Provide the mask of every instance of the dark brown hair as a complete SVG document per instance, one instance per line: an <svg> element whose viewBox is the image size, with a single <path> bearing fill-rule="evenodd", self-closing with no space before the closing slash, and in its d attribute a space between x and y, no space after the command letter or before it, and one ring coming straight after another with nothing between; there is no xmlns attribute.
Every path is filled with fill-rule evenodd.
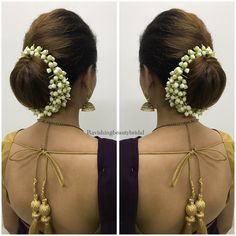
<svg viewBox="0 0 236 236"><path fill-rule="evenodd" d="M32 24L29 30L25 35L23 49L27 46L32 46L33 44L48 50L51 55L56 58L56 60L61 69L67 72L67 76L72 87L76 80L87 70L90 65L96 66L97 56L96 39L88 25L76 14L70 11L63 9L57 9L47 13L40 15ZM10 75L10 79L11 87L17 99L25 106L36 109L44 107L49 101L49 92L48 88L49 82L48 75L46 71L47 65L40 59L33 56L29 58L20 58Z"/></svg>
<svg viewBox="0 0 236 236"><path fill-rule="evenodd" d="M140 39L140 47L139 54L140 66L146 65L151 73L155 74L160 80L164 88L165 87L170 73L177 66L180 61L182 56L186 54L188 50L200 45L209 46L213 49L211 36L203 22L195 15L179 9L171 9L160 14L148 25ZM194 108L204 109L209 107L218 101L225 87L226 81L226 76L219 62L214 58L199 57L199 58L193 60L189 65L190 70L187 81L188 85L187 98L187 103Z"/></svg>

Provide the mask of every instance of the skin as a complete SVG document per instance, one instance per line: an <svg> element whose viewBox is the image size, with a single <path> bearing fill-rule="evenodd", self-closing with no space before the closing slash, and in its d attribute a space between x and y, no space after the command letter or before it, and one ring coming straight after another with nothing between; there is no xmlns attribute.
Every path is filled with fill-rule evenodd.
<svg viewBox="0 0 236 236"><path fill-rule="evenodd" d="M47 148L49 150L91 152L95 154L77 155L76 156L59 154L54 156L58 164L61 168L65 181L66 187L62 188L58 183L54 172L49 168L48 179L47 194L52 210L53 225L56 233L95 233L99 226L99 222L97 198L97 154L98 142L96 138L90 136L78 129L71 127L67 127L51 125L49 133ZM6 198L6 192L4 188L2 197L4 226L9 233L17 233L19 217L29 224L31 223L31 210L29 205L32 200L32 181L35 174L35 162L29 160L16 162L8 160L5 172L5 184L7 189L11 204L9 204ZM96 72L91 64L86 72L75 83L71 91L71 100L67 103L67 107L61 110L51 117L44 118L46 120L60 122L79 126L79 111L87 100L89 92L94 90L96 83ZM40 148L45 137L44 136L47 124L39 122L19 132L15 137L15 141L38 148ZM38 180L41 184L45 171L43 165L44 159L39 168L39 175ZM10 155L21 148L16 145L12 145Z"/></svg>
<svg viewBox="0 0 236 236"><path fill-rule="evenodd" d="M170 188L170 181L177 164L184 155L160 155L156 154L154 155L140 154L145 152L172 151L189 150L187 134L185 126L173 126L161 128L139 139L138 143L139 153L139 195L138 208L136 222L136 233L180 233L184 224L184 209L187 201L190 195L188 180L187 166L184 167L183 172L175 188ZM205 223L208 224L217 217L217 225L220 233L227 233L232 227L234 203L232 179L229 163L228 161L208 161L203 158L200 160L201 170L201 175L204 180L204 197L207 207L205 214ZM140 83L143 93L148 96L150 102L157 110L157 127L167 124L189 121L193 117L186 117L179 113L174 109L170 108L168 101L165 101L165 91L158 78L150 72L148 68L144 65L141 70L140 75ZM221 138L217 132L205 126L199 122L188 124L191 143L197 148L205 147L221 141ZM192 176L195 186L198 186L198 178L199 174L196 167L197 163L195 159L191 159L191 170ZM214 148L227 155L224 145L220 144ZM221 158L216 153L215 158ZM198 229L194 225L193 230ZM227 196L229 196L227 203L226 202ZM198 192L197 187L194 191Z"/></svg>

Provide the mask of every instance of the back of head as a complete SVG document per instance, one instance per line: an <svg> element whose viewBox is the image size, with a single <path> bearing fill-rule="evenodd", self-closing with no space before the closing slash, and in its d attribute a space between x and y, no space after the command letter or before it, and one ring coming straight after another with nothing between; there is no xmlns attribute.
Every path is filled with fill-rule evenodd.
<svg viewBox="0 0 236 236"><path fill-rule="evenodd" d="M203 22L195 15L179 9L171 9L160 14L148 25L143 34L140 41L140 48L139 52L140 66L145 65L148 67L149 71L158 77L164 87L165 87L171 71L178 66L182 56L186 54L189 49L192 49L196 46L204 45L213 49L212 40L211 36ZM226 81L226 76L220 64L216 58L199 57L191 61L189 65L190 72L187 76L188 89L187 94L187 102L191 107L201 109L206 109L218 101L225 87Z"/></svg>
<svg viewBox="0 0 236 236"><path fill-rule="evenodd" d="M71 87L79 77L87 70L90 65L96 66L97 56L96 43L96 39L88 25L76 14L70 11L63 9L57 9L47 13L40 15L32 24L29 30L25 35L23 49L33 46L31 45L40 46L49 51L49 53L55 57L58 64L62 70L66 71ZM33 55L32 57L23 57L19 59L11 73L10 79L11 87L17 99L24 105L33 109L37 109L45 107L49 101L49 75L46 70L48 64Z"/></svg>

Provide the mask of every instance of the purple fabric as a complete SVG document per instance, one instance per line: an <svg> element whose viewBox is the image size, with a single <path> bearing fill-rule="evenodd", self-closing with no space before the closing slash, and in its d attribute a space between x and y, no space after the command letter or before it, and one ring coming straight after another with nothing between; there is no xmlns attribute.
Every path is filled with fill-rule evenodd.
<svg viewBox="0 0 236 236"><path fill-rule="evenodd" d="M99 214L101 229L100 234L116 234L116 141L108 139L97 137L98 141L98 156L97 154L98 162L98 200ZM19 222L19 226L17 234L28 234L28 228L23 224L21 220Z"/></svg>
<svg viewBox="0 0 236 236"><path fill-rule="evenodd" d="M138 197L138 165L139 167L138 140L140 137L128 139L120 141L120 234L135 234L135 226L137 213ZM217 226L217 218L214 221L208 229L208 234L219 234Z"/></svg>
<svg viewBox="0 0 236 236"><path fill-rule="evenodd" d="M120 234L135 234L135 224L137 212L138 194L138 138L133 138L120 141Z"/></svg>
<svg viewBox="0 0 236 236"><path fill-rule="evenodd" d="M108 139L102 138L97 137L99 142L98 149L98 194L99 212L101 228L100 234L116 234L116 141Z"/></svg>
<svg viewBox="0 0 236 236"><path fill-rule="evenodd" d="M28 232L29 228L25 226L21 219L19 219L19 225L18 229L17 234L28 234Z"/></svg>

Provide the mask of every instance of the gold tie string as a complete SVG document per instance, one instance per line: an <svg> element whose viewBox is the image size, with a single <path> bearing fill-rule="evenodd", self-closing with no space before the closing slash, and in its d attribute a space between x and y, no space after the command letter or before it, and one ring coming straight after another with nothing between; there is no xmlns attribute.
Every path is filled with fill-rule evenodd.
<svg viewBox="0 0 236 236"><path fill-rule="evenodd" d="M189 234L193 234L193 224L198 223L197 232L199 234L207 234L207 228L204 219L204 213L206 204L203 199L203 180L201 176L200 162L200 158L206 159L210 159L216 161L223 161L227 160L227 156L219 150L213 149L213 147L217 146L223 143L223 141L221 141L203 148L198 148L192 147L189 132L188 126L186 125L188 135L188 139L189 151L175 151L143 152L139 152L139 155L158 155L179 154L183 154L183 156L178 163L172 176L171 183L171 187L175 187L181 175L183 169L186 164L188 164L188 168L189 182L191 191L191 195L186 205L185 210L185 224L182 233ZM196 196L195 189L191 175L190 162L191 158L197 158L199 174L199 181L198 179L199 187L199 191L198 196ZM215 158L213 154L219 154L221 158Z"/></svg>
<svg viewBox="0 0 236 236"><path fill-rule="evenodd" d="M38 164L38 160L43 157L47 159L52 167L60 185L63 187L65 185L64 182L64 178L61 170L59 166L50 153L52 152L47 151L42 148L40 150L36 148L30 147L28 147L17 151L13 154L9 156L9 160L14 161L21 161L30 158L36 158ZM26 152L27 151L31 151L28 155L24 155L21 157L14 158L17 154Z"/></svg>
<svg viewBox="0 0 236 236"><path fill-rule="evenodd" d="M195 156L199 163L199 153L200 155L201 153L202 157L208 158L212 160L219 161L223 161L227 160L227 156L221 152L221 151L210 148L206 147L208 148L195 149L194 147L192 150L188 151L186 155L181 159L177 165L172 178L171 185L173 187L176 185L181 174L182 170L186 163L186 161L188 161L193 157ZM223 157L222 159L214 158L214 157L210 155L208 151L212 151L217 153L221 155ZM200 162L198 165L200 169Z"/></svg>

